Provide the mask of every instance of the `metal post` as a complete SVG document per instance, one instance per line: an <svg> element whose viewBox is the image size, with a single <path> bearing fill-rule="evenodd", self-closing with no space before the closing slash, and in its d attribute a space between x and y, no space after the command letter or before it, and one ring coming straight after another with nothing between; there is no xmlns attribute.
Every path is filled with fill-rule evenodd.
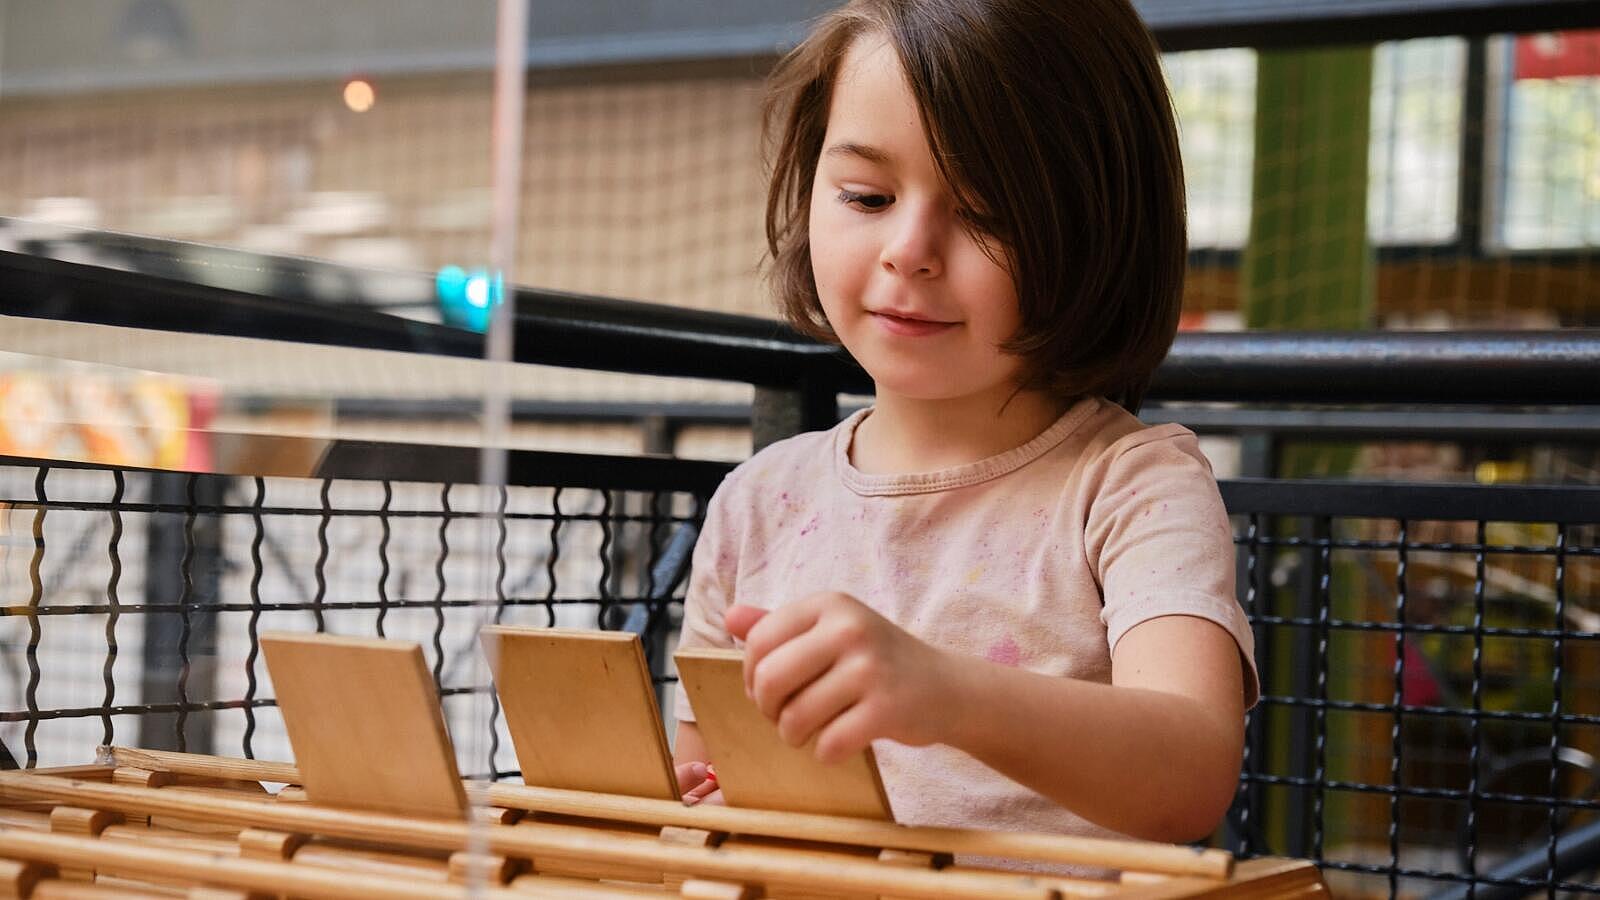
<svg viewBox="0 0 1600 900"><path fill-rule="evenodd" d="M648 626L640 637L643 643L659 709L665 721L670 721L670 691L662 680L668 673L669 637L678 632L681 622L673 621L669 612L672 581L671 547L663 544L661 556L656 562L656 570L649 573L648 579L653 593L645 598ZM642 449L646 454L674 455L680 423L666 415L650 415L641 419ZM651 560L651 547L671 539L670 529L659 521L648 522L642 533L643 539L638 558L644 561ZM646 514L657 521L671 515L672 497L670 493L645 498Z"/></svg>
<svg viewBox="0 0 1600 900"><path fill-rule="evenodd" d="M155 704L214 699L217 635L216 613L201 611L217 603L223 566L221 516L214 514L194 514L192 551L188 543L189 516L183 513L163 512L150 515L146 543L145 602L152 604L175 604L186 600L188 614L187 641L183 614L153 613L146 615L143 645L142 690L143 704ZM221 505L226 485L226 478L171 473L151 474L151 502L162 506L183 507L189 505L189 481L194 478L194 505L201 509ZM180 749L176 716L147 715L140 718L139 746L151 749ZM211 715L183 715L183 749L194 754L213 752Z"/></svg>
<svg viewBox="0 0 1600 900"><path fill-rule="evenodd" d="M1240 448L1239 478L1272 478L1277 470L1278 435L1268 429L1242 430L1238 436ZM1250 784L1245 787L1250 829L1241 834L1232 815L1224 823L1225 847L1249 846L1251 852L1264 852L1257 837L1266 833L1261 817L1267 808L1265 791L1260 784ZM1253 570L1242 554L1237 557L1236 576L1242 599L1243 590L1255 579L1257 615L1273 611L1271 579L1263 573L1270 573L1274 557L1271 548L1259 552ZM1249 754L1256 766L1265 768L1269 745L1271 708L1263 705L1255 709L1247 736ZM1276 630L1258 626L1254 628L1256 641L1256 660L1264 688L1271 683ZM1277 520L1272 517L1261 517L1258 534L1264 537L1274 536Z"/></svg>
<svg viewBox="0 0 1600 900"><path fill-rule="evenodd" d="M839 421L837 390L832 384L809 380L796 387L775 388L755 386L752 407L752 453L777 441L803 432L829 428Z"/></svg>
<svg viewBox="0 0 1600 900"><path fill-rule="evenodd" d="M1462 257L1468 260L1481 257L1484 249L1485 193L1491 176L1487 164L1487 92L1488 58L1486 38L1478 36L1468 39L1462 117L1461 149L1458 178L1457 238Z"/></svg>

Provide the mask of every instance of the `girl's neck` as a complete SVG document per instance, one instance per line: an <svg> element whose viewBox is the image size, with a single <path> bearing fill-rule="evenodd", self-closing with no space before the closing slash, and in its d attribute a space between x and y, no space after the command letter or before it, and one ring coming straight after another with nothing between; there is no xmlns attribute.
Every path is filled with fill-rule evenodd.
<svg viewBox="0 0 1600 900"><path fill-rule="evenodd" d="M1020 391L1007 402L1009 388L1004 395L981 394L971 397L940 400L920 400L879 392L873 411L857 428L850 449L851 464L864 474L906 474L934 471L975 462L1021 446L1048 428L1072 405L1067 400L1034 391Z"/></svg>

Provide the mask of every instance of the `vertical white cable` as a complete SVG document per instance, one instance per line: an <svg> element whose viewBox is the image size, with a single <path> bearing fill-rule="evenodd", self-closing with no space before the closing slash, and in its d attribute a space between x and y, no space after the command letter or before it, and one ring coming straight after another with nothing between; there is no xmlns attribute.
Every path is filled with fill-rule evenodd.
<svg viewBox="0 0 1600 900"><path fill-rule="evenodd" d="M498 0L497 43L492 126L492 209L490 262L501 302L491 307L486 345L490 376L486 379L483 414L485 450L481 482L496 489L504 483L505 446L509 416L509 390L496 371L512 361L512 300L517 246L520 199L520 179L526 75L525 63L528 21L528 0Z"/></svg>
<svg viewBox="0 0 1600 900"><path fill-rule="evenodd" d="M506 480L510 395L505 372L513 358L512 322L520 201L521 163L526 77L526 55L529 16L527 0L498 0L491 144L492 162L491 180L492 202L490 261L493 297L486 336L479 480L480 509L497 500ZM487 836L479 823L469 829L468 851L477 857L488 853ZM499 522L493 516L480 517L483 548L495 546ZM471 722L490 724L488 696L473 695ZM477 762L487 744L482 728L474 727L468 745L468 758ZM469 881L469 893L480 897L487 884L487 872L477 872ZM479 597L494 596L495 565L491 563L484 567L488 589L480 592Z"/></svg>
<svg viewBox="0 0 1600 900"><path fill-rule="evenodd" d="M0 99L4 98L5 82L5 56L4 51L5 43L3 35L5 35L10 4L10 0L0 0Z"/></svg>

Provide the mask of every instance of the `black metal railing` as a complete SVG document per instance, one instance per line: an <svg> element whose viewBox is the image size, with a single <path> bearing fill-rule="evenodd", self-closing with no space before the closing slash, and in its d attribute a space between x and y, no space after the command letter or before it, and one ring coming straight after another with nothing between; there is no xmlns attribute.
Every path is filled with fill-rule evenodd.
<svg viewBox="0 0 1600 900"><path fill-rule="evenodd" d="M1592 361L1600 356L1600 328L1550 331L1478 332L1181 333L1150 387L1148 401L1220 401L1233 403L1594 405L1597 399ZM284 271L286 262L267 255L229 250L225 265L193 245L99 232L68 232L52 240L30 239L22 252L0 250L0 314L192 333L259 338L482 359L485 338L471 331L394 316L352 303L263 295L229 285L259 282L259 273ZM512 292L515 362L629 373L733 381L756 387L750 420L759 446L795 431L826 427L838 419L838 393L871 394L871 381L847 354L804 338L781 323L760 318L518 287ZM361 297L368 280L381 281L387 292L409 277L413 294L431 296L431 278L305 262L340 274L319 278ZM179 273L204 268L209 283L186 280ZM205 265L183 266L191 257Z"/></svg>
<svg viewBox="0 0 1600 900"><path fill-rule="evenodd" d="M668 660L695 523L727 465L660 458L512 452L506 489L481 488L475 448L215 435L216 463L205 472L161 473L55 460L0 461L5 560L0 569L0 766L80 761L90 745L113 741L270 757L288 753L259 662L259 633L276 626L407 637L424 645L468 772L500 778L516 771L472 638L477 624L495 620L628 627L643 634L658 685L672 678ZM1341 892L1600 892L1593 830L1600 777L1600 690L1600 487L1340 483L1268 479L1223 482L1239 550L1240 594L1256 630L1265 699L1251 715L1239 797L1218 840L1244 854L1281 853L1318 859ZM1442 436L1470 404L1481 436L1496 432L1593 440L1593 385L1600 380L1600 334L1574 331L1508 335L1183 335L1151 391L1157 399L1243 402L1239 409L1164 407L1163 416L1250 431L1260 403L1290 401L1291 434L1373 436L1396 424ZM758 383L753 426L771 436L830 421L839 391L860 389L859 370L772 324L607 300L587 322L585 300L518 291L518 360ZM336 310L103 267L0 252L0 313L473 356L482 349L478 336L356 309ZM1384 408L1332 409L1327 405L1363 399Z"/></svg>
<svg viewBox="0 0 1600 900"><path fill-rule="evenodd" d="M489 778L516 774L472 634L486 620L630 629L642 634L658 685L672 680L665 653L677 624L693 526L723 466L654 459L654 480L609 486L610 457L561 455L570 478L523 478L501 490L451 482L425 483L328 468L311 478L166 473L14 463L0 469L0 500L10 512L8 577L25 570L30 591L0 609L14 687L0 702L0 728L16 766L80 761L88 746L119 741L208 752L280 756L288 751L259 664L259 635L275 627L409 638L423 644L457 738L477 728L481 746L462 765ZM1231 480L1222 489L1236 523L1241 595L1257 634L1264 700L1250 716L1244 771L1223 841L1241 854L1286 854L1314 858L1348 889L1386 888L1397 895L1453 884L1600 893L1586 827L1600 809L1600 524L1600 486L1545 488ZM136 641L145 647L142 665L126 665L121 648Z"/></svg>
<svg viewBox="0 0 1600 900"><path fill-rule="evenodd" d="M456 705L475 696L490 703L487 756L469 762L489 778L516 772L476 648L476 628L490 620L626 629L641 633L658 685L672 680L665 652L677 624L690 547L704 502L728 466L715 463L512 452L509 483L501 489L448 480L421 481L407 450L333 444L310 477L158 472L13 459L0 460L0 513L5 524L4 601L0 615L0 768L78 762L96 744L118 741L202 752L285 755L283 735L260 665L259 635L272 627L398 637L421 642L457 734L484 724ZM431 462L475 472L477 451L467 448L420 448ZM128 644L144 647L132 660L123 651ZM340 459L359 460L359 469L343 469Z"/></svg>
<svg viewBox="0 0 1600 900"><path fill-rule="evenodd" d="M1256 631L1264 700L1250 716L1248 746L1239 797L1227 824L1233 848L1245 854L1274 853L1316 858L1339 890L1413 895L1465 886L1482 895L1519 896L1532 890L1600 893L1600 859L1578 839L1600 808L1600 691L1600 524L1600 486L1545 488L1467 485L1349 484L1248 480L1223 483L1224 498L1238 525L1241 595Z"/></svg>

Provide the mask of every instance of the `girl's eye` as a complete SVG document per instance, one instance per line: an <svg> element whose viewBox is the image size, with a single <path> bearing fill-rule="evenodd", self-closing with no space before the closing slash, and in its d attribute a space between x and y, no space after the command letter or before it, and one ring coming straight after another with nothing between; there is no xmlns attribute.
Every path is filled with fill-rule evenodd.
<svg viewBox="0 0 1600 900"><path fill-rule="evenodd" d="M891 197L879 194L865 194L853 192L846 189L840 189L838 196L839 201L847 205L855 206L865 211L874 212L886 208L892 201Z"/></svg>

